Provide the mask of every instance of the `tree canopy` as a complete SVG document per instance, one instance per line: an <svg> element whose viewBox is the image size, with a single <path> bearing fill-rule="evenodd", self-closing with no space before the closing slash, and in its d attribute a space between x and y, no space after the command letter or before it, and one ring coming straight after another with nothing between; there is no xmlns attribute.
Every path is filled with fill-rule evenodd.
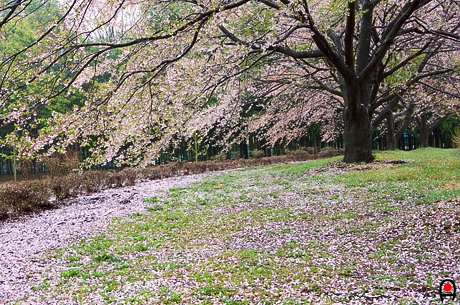
<svg viewBox="0 0 460 305"><path fill-rule="evenodd" d="M4 114L4 120L18 120L18 113L48 104L55 97L76 89L85 91L85 104L65 113L55 113L51 124L30 146L37 151L52 143L58 149L77 142L84 145L97 139L91 150L96 162L102 163L115 159L120 162L147 163L165 147L184 139L192 139L195 134L214 134L221 145L229 145L242 139L249 133L256 133L272 144L284 138L293 139L306 134L309 125L321 122L323 137L332 138L341 132L345 134L345 162L369 162L373 159L371 150L372 132L382 121L415 116L443 117L457 111L459 94L458 90L460 37L460 7L458 1L424 0L401 1L389 0L324 0L154 1L128 1L83 0L62 2L61 10L52 23L37 30L33 42L19 51L8 51L0 65L2 102L21 98L22 104ZM0 31L11 33L11 28L6 26L15 22L28 3L19 1L5 6ZM44 81L47 85L31 92L22 88Z"/></svg>

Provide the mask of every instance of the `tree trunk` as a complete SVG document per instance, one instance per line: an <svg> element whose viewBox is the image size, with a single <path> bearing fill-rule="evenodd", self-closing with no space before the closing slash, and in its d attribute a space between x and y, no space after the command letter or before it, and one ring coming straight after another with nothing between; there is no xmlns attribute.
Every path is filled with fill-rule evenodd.
<svg viewBox="0 0 460 305"><path fill-rule="evenodd" d="M248 157L248 146L246 141L242 141L240 144L240 153L241 157L247 159Z"/></svg>
<svg viewBox="0 0 460 305"><path fill-rule="evenodd" d="M370 116L366 107L362 105L358 104L358 107L351 107L344 112L345 132L345 155L343 161L349 163L367 162L368 163L373 161L372 150L372 137ZM353 112L353 108L359 108Z"/></svg>
<svg viewBox="0 0 460 305"><path fill-rule="evenodd" d="M427 148L429 145L429 138L428 140L429 135L427 131L427 129L426 114L424 113L421 115L419 129L421 141L421 145L423 148Z"/></svg>
<svg viewBox="0 0 460 305"><path fill-rule="evenodd" d="M387 142L388 150L396 150L397 145L397 141L395 135L395 124L393 114L390 112L387 117L387 132L388 138Z"/></svg>
<svg viewBox="0 0 460 305"><path fill-rule="evenodd" d="M440 148L441 147L440 132L439 130L434 130L435 143L435 147L438 148Z"/></svg>
<svg viewBox="0 0 460 305"><path fill-rule="evenodd" d="M397 147L396 143L398 143L398 142L411 123L412 122L414 107L415 109L415 105L414 103L410 103L410 104L406 111L404 120L402 124L399 128L399 130L395 131L395 147ZM393 117L393 123L395 118L396 117ZM414 143L414 149L415 147L415 141Z"/></svg>

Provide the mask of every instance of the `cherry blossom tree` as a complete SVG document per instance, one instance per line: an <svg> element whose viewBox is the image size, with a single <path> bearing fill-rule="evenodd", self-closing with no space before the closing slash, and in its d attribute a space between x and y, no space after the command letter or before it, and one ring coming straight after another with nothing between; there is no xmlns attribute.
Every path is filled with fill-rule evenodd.
<svg viewBox="0 0 460 305"><path fill-rule="evenodd" d="M388 149L396 149L398 141L409 126L414 122L418 122L418 127L413 128L413 130L419 129L422 139L422 146L427 147L427 137L435 128L441 124L444 119L451 115L457 115L460 108L459 100L460 94L456 84L460 81L458 72L438 73L437 69L450 60L447 56L457 56L457 52L449 47L442 52L439 52L443 46L443 42L431 42L429 51L422 57L412 62L412 65L408 65L406 70L400 71L402 75L395 75L395 77L388 79L387 92L393 92L389 95L391 99L388 103L384 104L376 110L376 115L372 123L373 128L377 128L386 119L386 130L384 129L388 137ZM430 118L431 124L426 121L426 113ZM396 126L396 121L399 121L398 128Z"/></svg>
<svg viewBox="0 0 460 305"><path fill-rule="evenodd" d="M85 105L63 115L55 115L53 127L46 130L34 144L36 150L52 144L58 149L77 141L86 144L91 143L96 162L105 162L115 159L137 163L150 160L171 143L190 138L198 131L203 135L218 134L219 144L227 145L241 140L250 132L266 137L272 144L281 138L294 138L304 135L309 122L323 122L323 137L330 137L343 129L345 136L345 162L369 162L373 159L371 148L374 118L397 110L398 100L414 90L421 90L441 75L458 75L459 25L460 8L458 1L424 0L349 0L297 0L175 1L82 0L63 3L63 13L51 34L39 37L50 48L31 57L41 69L30 68L30 62L24 62L24 73L32 80L38 79L43 72L52 71L53 78L43 100L65 93L72 86L92 88ZM260 110L247 116L253 109ZM102 82L97 80L108 74Z"/></svg>

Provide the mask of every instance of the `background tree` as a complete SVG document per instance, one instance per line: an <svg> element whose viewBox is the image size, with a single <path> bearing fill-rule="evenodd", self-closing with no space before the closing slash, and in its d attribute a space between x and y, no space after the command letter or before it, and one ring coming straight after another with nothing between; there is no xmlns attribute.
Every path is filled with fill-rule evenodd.
<svg viewBox="0 0 460 305"><path fill-rule="evenodd" d="M64 113L83 100L83 96L74 90L65 95L54 98L50 98L48 90L51 87L59 87L52 75L60 66L56 65L41 75L37 74L31 77L26 71L33 69L38 70L42 67L34 62L34 58L49 47L39 43L52 36L52 29L56 27L56 22L62 21L58 2L52 1L33 1L17 1L9 3L3 8L4 17L0 31L2 38L0 45L0 56L3 60L0 64L0 69L3 73L1 83L2 88L0 97L1 105L0 114L3 123L0 129L0 143L2 147L1 153L3 157L18 159L18 168L21 168L21 174L27 175L31 168L37 152L33 149L32 144L38 135L38 130L47 126L48 120L54 111ZM26 70L21 70L22 64L29 64Z"/></svg>

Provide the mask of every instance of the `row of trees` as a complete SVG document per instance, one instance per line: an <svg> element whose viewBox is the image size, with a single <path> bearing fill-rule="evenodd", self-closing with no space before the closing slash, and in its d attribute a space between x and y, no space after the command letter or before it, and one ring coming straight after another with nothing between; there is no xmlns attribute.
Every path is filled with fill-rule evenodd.
<svg viewBox="0 0 460 305"><path fill-rule="evenodd" d="M332 142L321 141L321 137L319 133L314 136L306 136L288 143L278 143L271 147L267 147L264 142L251 135L247 141L232 145L231 149L226 151L221 147L211 145L204 148L201 144L183 142L179 147L166 149L159 156L156 160L151 160L151 164L166 164L172 162L195 162L211 160L224 161L228 159L235 160L242 158L259 158L263 157L287 155L287 160L303 160L308 157L313 158L320 156L327 156L339 154L343 151L343 136ZM30 159L15 158L11 151L4 153L0 158L0 175L21 175L21 179L28 179L31 173L47 173L53 175L57 172L63 174L79 168L90 156L87 148L82 149L74 148L74 150L68 150L66 154ZM449 122L439 129L434 130L428 138L429 146L443 148L460 147L459 136L460 129L452 129ZM399 140L396 147L402 150L411 150L424 147L419 134L409 130ZM376 133L373 142L373 150L388 150L391 144L386 134L381 135ZM92 169L109 169L120 168L115 162L109 162L104 165L93 165ZM321 155L312 155L317 153Z"/></svg>
<svg viewBox="0 0 460 305"><path fill-rule="evenodd" d="M332 142L323 142L319 130L315 133L311 130L308 135L295 140L280 142L268 148L263 141L250 134L247 140L238 144L233 144L229 150L215 145L203 145L203 141L199 137L195 137L193 143L183 141L178 147L170 147L162 152L156 160L151 160L151 164L165 164L171 162L178 162L216 160L223 161L227 159L256 158L289 154L293 154L300 157L306 153L311 154L321 152L325 149L344 149L344 139L342 135ZM28 179L29 175L35 173L62 173L79 167L78 165L85 164L87 159L91 157L89 149L73 147L64 154L49 157L43 156L36 158L23 158L16 156L14 150L3 148L0 158L0 175L13 175L20 174L23 179ZM459 147L459 135L460 129L452 126L458 126L458 120L447 119L427 137L428 141L424 141L418 131L409 130L399 138L395 147L402 150L410 150L425 147L425 143L433 147L450 148L454 146ZM374 134L373 150L386 150L394 148L387 134L380 134L377 130ZM108 162L101 167L100 164L92 167L96 169L110 169L120 167L114 162Z"/></svg>
<svg viewBox="0 0 460 305"><path fill-rule="evenodd" d="M4 145L13 147L26 158L41 152L63 152L72 144L90 148L93 165L114 161L119 163L148 164L167 148L177 148L185 141L194 148L214 146L226 148L245 141L251 134L270 146L320 132L323 141L333 141L344 133L345 162L372 162L372 141L376 132L388 134L389 148L395 148L398 139L409 128L419 130L424 143L430 133L446 118L458 116L459 98L460 4L452 0L311 0L195 0L191 1L71 0L65 1L1 0L0 95Z"/></svg>

